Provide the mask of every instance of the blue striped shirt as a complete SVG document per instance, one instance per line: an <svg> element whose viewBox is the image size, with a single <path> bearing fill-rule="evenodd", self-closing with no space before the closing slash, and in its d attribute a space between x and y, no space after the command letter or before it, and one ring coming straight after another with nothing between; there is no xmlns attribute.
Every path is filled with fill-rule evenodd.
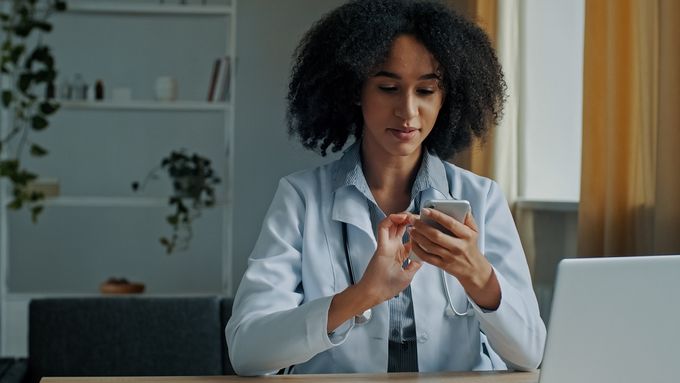
<svg viewBox="0 0 680 383"><path fill-rule="evenodd" d="M389 311L389 334L390 348L389 353L390 371L417 371L416 328L411 291L411 287L409 286L403 291L388 301ZM347 186L354 186L366 199L374 234L377 239L377 226L386 216L376 202L368 185L363 172L360 153L360 142L349 148L341 160L341 166L336 167L347 172L343 175L335 174L336 187ZM421 191L438 186L439 182L432 179L430 169L432 165L429 155L423 155L419 170L412 186L410 202L406 211L415 213L419 212ZM405 234L404 242L408 240Z"/></svg>

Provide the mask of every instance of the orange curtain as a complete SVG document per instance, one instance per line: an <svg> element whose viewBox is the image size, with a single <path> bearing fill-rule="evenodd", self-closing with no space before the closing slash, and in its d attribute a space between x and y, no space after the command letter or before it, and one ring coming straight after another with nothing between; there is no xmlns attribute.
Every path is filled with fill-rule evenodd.
<svg viewBox="0 0 680 383"><path fill-rule="evenodd" d="M494 133L492 128L487 135L485 141L475 139L469 148L455 155L453 162L457 165L469 170L477 174L487 177L492 177L493 173L493 145ZM474 21L486 32L494 46L497 36L497 0L448 0L448 4L457 11L465 15L470 19Z"/></svg>
<svg viewBox="0 0 680 383"><path fill-rule="evenodd" d="M680 162L680 60L680 2L673 0L586 0L584 71L584 99L581 194L579 212L579 237L578 252L580 256L634 255L680 253L680 172L676 168Z"/></svg>

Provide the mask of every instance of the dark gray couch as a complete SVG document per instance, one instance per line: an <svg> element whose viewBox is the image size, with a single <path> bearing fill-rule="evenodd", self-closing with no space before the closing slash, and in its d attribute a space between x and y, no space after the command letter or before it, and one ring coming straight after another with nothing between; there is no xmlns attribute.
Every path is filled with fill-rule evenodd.
<svg viewBox="0 0 680 383"><path fill-rule="evenodd" d="M153 376L188 375L222 375L234 373L229 361L224 334L224 328L231 314L232 299L215 296L199 297L138 297L53 298L32 300L29 306L29 331L28 356L23 381L28 383L37 382L44 376ZM20 375L15 365L13 375ZM11 377L3 377L4 382Z"/></svg>

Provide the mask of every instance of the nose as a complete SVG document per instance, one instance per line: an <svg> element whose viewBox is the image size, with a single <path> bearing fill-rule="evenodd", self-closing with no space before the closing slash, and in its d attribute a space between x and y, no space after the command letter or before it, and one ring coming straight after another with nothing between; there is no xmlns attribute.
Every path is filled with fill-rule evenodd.
<svg viewBox="0 0 680 383"><path fill-rule="evenodd" d="M398 104L395 109L395 116L401 119L405 122L409 122L418 115L418 110L417 99L412 94L408 93L399 98Z"/></svg>

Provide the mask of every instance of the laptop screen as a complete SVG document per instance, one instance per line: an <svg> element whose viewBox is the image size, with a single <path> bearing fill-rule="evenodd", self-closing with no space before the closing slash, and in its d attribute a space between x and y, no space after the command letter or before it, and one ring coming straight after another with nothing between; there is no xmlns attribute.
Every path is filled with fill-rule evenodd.
<svg viewBox="0 0 680 383"><path fill-rule="evenodd" d="M545 353L540 376L540 383L558 383L591 382L603 383L680 382L680 256L649 256L641 257L593 258L565 259L559 263Z"/></svg>

